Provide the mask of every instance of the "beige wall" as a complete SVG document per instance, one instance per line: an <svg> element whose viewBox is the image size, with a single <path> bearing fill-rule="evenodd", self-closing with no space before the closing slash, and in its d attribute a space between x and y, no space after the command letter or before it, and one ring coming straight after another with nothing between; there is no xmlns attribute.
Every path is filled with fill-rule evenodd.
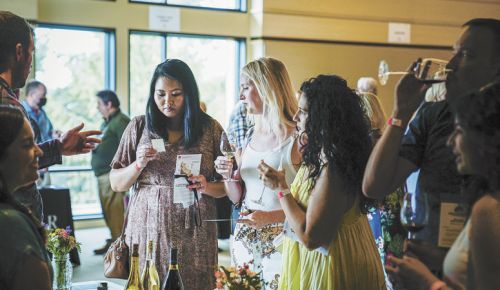
<svg viewBox="0 0 500 290"><path fill-rule="evenodd" d="M433 57L447 59L450 55L450 50L446 49L425 49L394 47L386 47L362 45L342 44L307 43L284 41L265 41L265 51L266 55L275 57L285 62L291 76L294 88L298 90L303 81L320 73L335 74L339 75L346 79L351 87L355 89L358 77L369 76L377 78L378 69L378 65L381 59L385 59L389 64L390 68L394 70L405 70L410 63L419 57ZM379 96L387 115L392 111L393 95L393 88L399 78L396 76L390 78L386 86L379 86Z"/></svg>
<svg viewBox="0 0 500 290"><path fill-rule="evenodd" d="M297 90L302 81L320 73L335 73L347 79L353 89L359 77L364 76L376 77L379 60L385 59L394 70L403 70L417 57L433 57L447 59L451 56L451 47L459 36L462 24L471 18L500 18L500 0L380 0L376 1L368 0L349 1L339 0L256 0L251 21L252 28L250 32L254 40L259 42L263 47L252 56L257 57L263 55L273 56L283 61L287 66ZM407 48L388 44L388 22L401 22L411 24L411 42ZM392 107L394 86L398 78L394 76L385 87L379 87L379 94L386 113L390 114ZM374 46L366 44L378 44Z"/></svg>

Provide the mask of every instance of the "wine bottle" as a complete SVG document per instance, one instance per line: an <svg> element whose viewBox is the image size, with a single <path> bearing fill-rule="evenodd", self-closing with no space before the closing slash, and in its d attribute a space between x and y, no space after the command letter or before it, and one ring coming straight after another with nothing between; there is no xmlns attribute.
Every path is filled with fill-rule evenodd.
<svg viewBox="0 0 500 290"><path fill-rule="evenodd" d="M171 248L170 255L170 259L169 270L167 274L167 277L162 286L162 290L184 290L184 288L180 274L178 264L177 258L177 254L178 252L176 248Z"/></svg>
<svg viewBox="0 0 500 290"><path fill-rule="evenodd" d="M146 263L141 276L141 283L144 290L160 290L160 281L159 277L152 254L153 254L153 241L149 240L147 246Z"/></svg>
<svg viewBox="0 0 500 290"><path fill-rule="evenodd" d="M143 290L142 286L140 282L139 263L139 245L137 244L133 244L132 250L133 248L130 264L130 272L129 277L127 283L125 287L125 290Z"/></svg>

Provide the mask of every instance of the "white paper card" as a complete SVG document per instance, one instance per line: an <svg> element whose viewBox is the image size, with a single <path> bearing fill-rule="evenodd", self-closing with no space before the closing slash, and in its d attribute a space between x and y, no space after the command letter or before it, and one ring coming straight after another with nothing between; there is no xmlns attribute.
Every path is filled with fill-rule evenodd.
<svg viewBox="0 0 500 290"><path fill-rule="evenodd" d="M403 23L389 23L388 28L388 42L393 43L405 43L407 44L411 42L411 24Z"/></svg>
<svg viewBox="0 0 500 290"><path fill-rule="evenodd" d="M164 152L166 151L165 148L164 140L160 138L161 139L153 139L151 140L153 148L158 152Z"/></svg>
<svg viewBox="0 0 500 290"><path fill-rule="evenodd" d="M149 8L149 29L159 31L180 32L180 9L173 7L163 7L155 5L151 5Z"/></svg>
<svg viewBox="0 0 500 290"><path fill-rule="evenodd" d="M177 155L175 174L178 175L199 175L200 171L202 154L189 154L187 155ZM185 209L194 204L195 199L194 192L185 187L189 184L185 177L174 178L174 191L173 202L182 204ZM198 193L198 197L201 198L202 194Z"/></svg>
<svg viewBox="0 0 500 290"><path fill-rule="evenodd" d="M295 232L293 230L287 220L285 220L283 228L283 235L291 239L300 243L301 243ZM323 255L328 256L329 252L328 248L322 246L314 250L316 251Z"/></svg>

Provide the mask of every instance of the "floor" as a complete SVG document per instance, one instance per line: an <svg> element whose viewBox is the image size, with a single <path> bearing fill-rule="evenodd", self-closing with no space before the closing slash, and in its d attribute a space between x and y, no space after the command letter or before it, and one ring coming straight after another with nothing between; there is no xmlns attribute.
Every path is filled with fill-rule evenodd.
<svg viewBox="0 0 500 290"><path fill-rule="evenodd" d="M94 255L93 250L102 246L107 237L109 239L109 231L104 227L97 227L99 228L79 229L75 231L76 239L82 244L80 256L81 264L82 265L74 267L73 276L73 282L94 281L92 280L109 281L125 286L127 280L113 279L105 278L103 274L103 255ZM219 264L227 267L230 263L229 244L228 240L219 240L219 247L223 250L219 254Z"/></svg>

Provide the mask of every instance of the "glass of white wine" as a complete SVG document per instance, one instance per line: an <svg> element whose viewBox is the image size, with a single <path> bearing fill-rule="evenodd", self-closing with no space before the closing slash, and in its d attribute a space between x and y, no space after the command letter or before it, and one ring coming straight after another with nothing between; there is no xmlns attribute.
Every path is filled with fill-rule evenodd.
<svg viewBox="0 0 500 290"><path fill-rule="evenodd" d="M234 135L230 133L228 135L226 132L222 132L220 142L220 149L228 161L232 161L231 162L233 165L235 161L235 155L237 150L236 143L236 139ZM235 181L232 179L233 173L233 167L231 167L228 171L223 177L226 181Z"/></svg>
<svg viewBox="0 0 500 290"><path fill-rule="evenodd" d="M424 83L432 84L446 81L447 74L453 70L445 68L449 61L433 58L425 58L419 61L413 72L408 72L396 71L394 72L390 71L388 63L384 60L380 61L378 75L380 84L385 85L388 80L390 75L400 75L415 74L416 79Z"/></svg>

